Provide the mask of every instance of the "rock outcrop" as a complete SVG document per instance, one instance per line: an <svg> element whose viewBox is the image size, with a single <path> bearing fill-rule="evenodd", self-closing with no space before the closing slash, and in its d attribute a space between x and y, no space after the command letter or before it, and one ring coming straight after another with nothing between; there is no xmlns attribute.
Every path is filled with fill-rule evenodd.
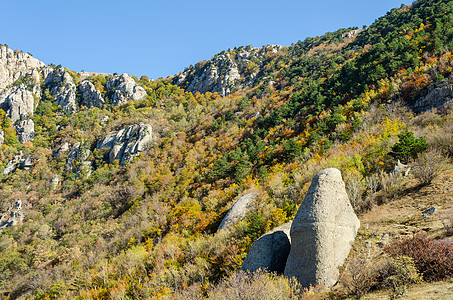
<svg viewBox="0 0 453 300"><path fill-rule="evenodd" d="M223 229L229 228L233 226L243 219L252 208L255 201L257 197L257 193L250 193L245 195L238 199L228 212L222 221L218 228L217 232Z"/></svg>
<svg viewBox="0 0 453 300"><path fill-rule="evenodd" d="M27 120L22 120L17 123L16 122L15 128L17 133L18 139L20 143L24 143L30 141L34 139L34 124L33 120L29 119L25 119Z"/></svg>
<svg viewBox="0 0 453 300"><path fill-rule="evenodd" d="M89 108L94 107L101 107L105 104L105 100L102 96L100 91L96 90L95 86L90 82L90 81L86 80L81 82L81 83L78 87L78 91L80 92L81 96L81 104Z"/></svg>
<svg viewBox="0 0 453 300"><path fill-rule="evenodd" d="M67 158L66 163L67 168L73 171L77 174L80 174L81 171L85 171L88 176L91 174L92 168L92 162L87 160L91 154L91 151L78 141L73 146L69 153Z"/></svg>
<svg viewBox="0 0 453 300"><path fill-rule="evenodd" d="M6 167L3 171L4 172L2 173L7 175L12 173L17 169L23 169L27 170L31 168L32 166L32 162L31 155L28 155L26 158L23 154L21 150L18 155L16 155L13 159L9 161Z"/></svg>
<svg viewBox="0 0 453 300"><path fill-rule="evenodd" d="M2 146L4 142L4 131L0 131L0 146Z"/></svg>
<svg viewBox="0 0 453 300"><path fill-rule="evenodd" d="M427 90L427 94L419 99L412 105L412 109L416 112L423 112L435 108L439 109L444 108L449 108L453 107L453 84L447 81L441 81L430 85Z"/></svg>
<svg viewBox="0 0 453 300"><path fill-rule="evenodd" d="M277 53L282 47L278 45L270 45L259 48L244 47L220 53L210 60L206 62L200 62L194 66L189 67L181 74L176 76L174 83L185 88L189 92L198 92L202 93L209 92L217 92L220 96L225 96L240 89L251 85L256 82L259 71L263 68L266 54L273 53Z"/></svg>
<svg viewBox="0 0 453 300"><path fill-rule="evenodd" d="M139 155L142 152L150 148L153 137L151 125L141 123L139 124L135 124L128 127L117 132L110 133L97 143L97 149L107 148L110 149L109 156L109 161L110 163L117 159L119 160L121 165L123 165L128 162L134 157Z"/></svg>
<svg viewBox="0 0 453 300"><path fill-rule="evenodd" d="M65 143L61 145L58 149L59 150L54 150L53 156L56 157L60 156L61 154L66 152L69 151L70 144L67 142L65 142Z"/></svg>
<svg viewBox="0 0 453 300"><path fill-rule="evenodd" d="M304 287L319 285L329 287L335 284L339 274L338 267L343 264L348 255L360 224L349 201L339 169L330 168L319 172L314 178L305 198L298 211L292 224L290 233L291 239L291 250L286 265L284 273L286 277L296 277Z"/></svg>
<svg viewBox="0 0 453 300"><path fill-rule="evenodd" d="M19 86L14 86L6 89L0 96L0 108L4 110L14 125L20 142L23 143L34 139L34 122L29 118L33 115L34 109L34 95L23 83Z"/></svg>
<svg viewBox="0 0 453 300"><path fill-rule="evenodd" d="M38 81L39 79L39 75L37 69L44 67L46 65L44 63L34 58L29 54L16 50L12 50L4 45L0 45L0 92L18 80L25 77L31 76L32 78L36 78L36 74L38 74Z"/></svg>
<svg viewBox="0 0 453 300"><path fill-rule="evenodd" d="M76 101L76 86L72 77L68 71L61 67L54 69L48 67L43 70L44 83L46 84L49 89L50 93L55 97L57 104L61 106L63 110L72 113L77 110Z"/></svg>
<svg viewBox="0 0 453 300"><path fill-rule="evenodd" d="M147 94L145 90L140 86L127 74L123 73L122 75L116 75L110 78L106 83L106 89L112 91L113 93L111 97L112 103L114 106L118 106L128 102L128 100L139 100L145 98Z"/></svg>
<svg viewBox="0 0 453 300"><path fill-rule="evenodd" d="M0 231L4 228L14 226L20 224L25 218L25 216L22 210L22 203L20 199L17 199L7 210L2 212L0 220Z"/></svg>
<svg viewBox="0 0 453 300"><path fill-rule="evenodd" d="M10 118L13 124L17 121L21 119L27 119L33 115L34 109L34 100L33 93L27 89L25 85L21 85L17 87L12 87L5 90L3 92L0 96L0 108L4 110Z"/></svg>
<svg viewBox="0 0 453 300"><path fill-rule="evenodd" d="M241 267L241 270L249 270L253 272L262 269L271 272L276 272L282 274L284 271L286 263L290 250L291 243L290 236L290 230L292 222L290 222L280 226L265 234L257 240L256 240L244 261Z"/></svg>

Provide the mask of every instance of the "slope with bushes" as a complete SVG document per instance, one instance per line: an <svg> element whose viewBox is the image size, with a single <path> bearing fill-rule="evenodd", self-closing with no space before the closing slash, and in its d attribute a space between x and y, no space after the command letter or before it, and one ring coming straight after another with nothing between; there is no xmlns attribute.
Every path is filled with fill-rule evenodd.
<svg viewBox="0 0 453 300"><path fill-rule="evenodd" d="M418 273L428 273L415 261L401 258L409 253L398 253L393 260L378 247L380 234L394 238L424 230L437 239L451 238L447 219L425 224L416 212L437 205L440 216L451 207L445 195L437 191L439 176L450 178L451 169L448 163L453 135L451 110L447 106L431 111L417 114L410 109L435 83L451 84L453 1L422 1L392 10L366 29L349 28L302 41L274 52L264 50L252 65L240 67L240 85L221 95L214 90L186 92L173 78L150 81L145 77L135 80L146 92L146 97L117 106L108 103L92 108L81 107L73 114L64 113L44 86L34 114L35 140L19 145L10 120L3 113L1 126L6 135L0 156L3 167L20 152L33 158L32 169L18 169L10 174L0 174L1 207L5 212L15 199L22 199L26 218L22 224L4 229L0 236L0 288L8 297L106 299L177 298L181 296L221 298L230 293L251 294L265 286L278 288L286 298L329 293L339 298L348 293L363 294L370 290L403 286L419 280ZM360 289L351 289L356 283L344 279L344 289L322 292L316 288L304 291L297 283L275 275L235 275L253 242L265 232L292 219L314 175L324 167L337 167L342 171L352 205L365 225L350 260L362 258L368 244L374 260L386 259L385 273L363 275L371 282ZM139 123L151 124L153 131L152 146L124 166L117 160L110 163L107 149L97 149L97 144L105 135ZM257 192L259 206L230 231L216 233L218 225L238 197L250 192ZM73 168L68 168L68 154L54 155L66 143L73 145L79 142L90 154L83 159L74 160ZM88 78L103 97L109 97L105 76L99 75ZM408 176L389 175L397 159L413 167ZM188 69L186 78L201 76L205 63ZM395 213L398 206L412 210L413 218ZM399 282L401 269L412 275L413 281ZM91 172L79 171L86 161L92 166ZM238 49L221 54L237 59ZM437 189L430 197L420 197L430 189ZM77 83L79 74L71 73ZM402 291L394 288L395 295ZM374 233L370 228L379 227Z"/></svg>

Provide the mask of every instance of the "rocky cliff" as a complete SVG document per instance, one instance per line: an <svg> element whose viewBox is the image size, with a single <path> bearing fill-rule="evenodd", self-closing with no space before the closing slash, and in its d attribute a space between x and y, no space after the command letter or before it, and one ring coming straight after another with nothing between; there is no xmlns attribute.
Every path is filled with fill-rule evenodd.
<svg viewBox="0 0 453 300"><path fill-rule="evenodd" d="M118 106L124 104L130 99L134 100L138 100L142 99L146 97L146 93L144 89L140 86L127 74L123 73L122 75L116 75L110 78L106 83L106 89L111 91L111 98L113 106Z"/></svg>
<svg viewBox="0 0 453 300"><path fill-rule="evenodd" d="M36 78L37 72L35 71L45 66L44 63L32 57L31 54L22 52L17 50L13 50L9 49L6 45L0 45L0 93L7 87L12 84L16 81L27 76Z"/></svg>
<svg viewBox="0 0 453 300"><path fill-rule="evenodd" d="M153 137L152 134L152 125L140 123L141 124L135 124L128 127L117 132L110 133L97 143L97 149L105 148L110 149L109 156L109 161L110 163L117 159L119 160L121 165L123 165L134 157L138 155L149 148Z"/></svg>
<svg viewBox="0 0 453 300"><path fill-rule="evenodd" d="M190 92L197 92L204 93L208 91L213 92L217 92L220 96L225 96L238 90L245 87L250 86L257 82L257 79L261 78L260 74L266 64L266 58L277 53L283 47L279 45L271 45L259 48L255 48L250 46L235 48L234 50L224 51L216 55L210 60L206 62L200 62L195 65L188 68L182 73L175 77L175 83Z"/></svg>

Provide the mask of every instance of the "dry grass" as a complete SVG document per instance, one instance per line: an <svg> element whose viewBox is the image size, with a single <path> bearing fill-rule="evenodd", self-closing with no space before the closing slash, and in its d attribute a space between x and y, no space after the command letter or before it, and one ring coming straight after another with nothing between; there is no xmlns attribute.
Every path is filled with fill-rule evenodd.
<svg viewBox="0 0 453 300"><path fill-rule="evenodd" d="M450 280L431 283L423 283L411 286L407 290L406 296L401 299L408 300L437 300L441 299L445 300L449 300L453 299L453 279ZM381 300L387 300L391 297L391 292L387 290L381 290L375 292L369 293L366 297L366 299Z"/></svg>

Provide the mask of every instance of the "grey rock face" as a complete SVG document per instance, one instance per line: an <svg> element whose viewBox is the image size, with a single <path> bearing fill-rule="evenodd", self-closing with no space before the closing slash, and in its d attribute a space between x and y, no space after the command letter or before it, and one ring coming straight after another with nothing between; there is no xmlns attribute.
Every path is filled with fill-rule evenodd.
<svg viewBox="0 0 453 300"><path fill-rule="evenodd" d="M342 37L347 38L345 39L350 39L354 37L359 33L362 31L360 30L353 30L349 32L343 34Z"/></svg>
<svg viewBox="0 0 453 300"><path fill-rule="evenodd" d="M0 230L4 228L13 226L17 225L22 222L25 218L25 216L23 212L22 211L22 203L20 199L17 199L7 210L1 213L0 224Z"/></svg>
<svg viewBox="0 0 453 300"><path fill-rule="evenodd" d="M225 229L233 226L243 219L247 214L253 207L253 204L257 197L257 193L250 193L241 197L237 201L231 208L226 215L218 228L217 232L223 229Z"/></svg>
<svg viewBox="0 0 453 300"><path fill-rule="evenodd" d="M16 155L13 159L9 161L6 167L3 171L4 172L2 173L7 175L12 173L17 169L23 169L27 170L31 168L32 166L32 160L30 155L26 157L23 154L21 150L18 155Z"/></svg>
<svg viewBox="0 0 453 300"><path fill-rule="evenodd" d="M328 288L336 283L339 274L338 267L342 265L348 255L360 224L349 201L339 169L330 168L319 172L314 178L305 198L298 211L292 224L290 233L292 242L291 249L284 272L286 277L296 277L305 288L311 285L322 285Z"/></svg>
<svg viewBox="0 0 453 300"><path fill-rule="evenodd" d="M72 112L76 112L76 86L71 75L63 68L52 69L50 68L45 68L43 71L44 83L48 85L50 90L50 93L55 96L57 104L61 106L64 111Z"/></svg>
<svg viewBox="0 0 453 300"><path fill-rule="evenodd" d="M278 45L270 45L259 48L247 47L224 53L219 54L207 62L200 62L194 67L189 68L175 78L175 84L183 87L190 92L198 92L202 93L209 92L217 92L220 96L225 96L232 93L241 88L250 86L257 80L257 76L263 66L263 62L266 54L273 53L277 53L282 47Z"/></svg>
<svg viewBox="0 0 453 300"><path fill-rule="evenodd" d="M4 131L0 131L0 146L2 146L4 142Z"/></svg>
<svg viewBox="0 0 453 300"><path fill-rule="evenodd" d="M68 142L65 142L64 144L60 146L60 147L56 152L55 150L53 156L56 157L57 157L61 154L65 152L69 151L69 146L70 146Z"/></svg>
<svg viewBox="0 0 453 300"><path fill-rule="evenodd" d="M138 100L142 99L146 97L146 91L135 82L133 78L131 78L128 74L124 73L121 75L116 75L110 78L106 83L106 90L114 90L112 98L112 102L114 106L118 106L128 102L128 100Z"/></svg>
<svg viewBox="0 0 453 300"><path fill-rule="evenodd" d="M102 107L105 102L104 98L102 96L100 91L96 90L95 86L89 81L85 80L86 81L82 81L78 88L82 98L82 105L84 105L89 108L94 107Z"/></svg>
<svg viewBox="0 0 453 300"><path fill-rule="evenodd" d="M51 180L50 185L51 183L51 189L54 190L57 188L60 182L60 179L58 175L54 175L56 176Z"/></svg>
<svg viewBox="0 0 453 300"><path fill-rule="evenodd" d="M151 125L141 123L133 125L114 133L110 133L97 143L97 149L107 148L111 149L109 153L109 161L110 163L117 159L119 160L121 165L123 165L128 162L134 157L139 155L142 152L150 148L153 136L152 135L152 129Z"/></svg>
<svg viewBox="0 0 453 300"><path fill-rule="evenodd" d="M411 167L400 162L400 160L397 160L397 162L393 170L389 173L392 175L401 175L408 176L411 169Z"/></svg>
<svg viewBox="0 0 453 300"><path fill-rule="evenodd" d="M256 240L244 261L241 267L241 270L249 270L253 272L261 269L282 274L284 271L286 263L290 250L291 243L290 240L290 230L292 222L290 222L280 226L265 234L257 240Z"/></svg>
<svg viewBox="0 0 453 300"><path fill-rule="evenodd" d="M27 89L25 85L22 85L18 87L12 87L5 90L3 92L0 96L0 106L7 114L10 117L13 124L17 121L21 119L27 119L33 115L34 109L34 100L33 93Z"/></svg>
<svg viewBox="0 0 453 300"><path fill-rule="evenodd" d="M44 63L34 58L29 54L18 51L14 51L5 46L0 45L0 92L20 78L27 76L32 76L33 71L34 71L45 66ZM39 76L38 79L39 82Z"/></svg>
<svg viewBox="0 0 453 300"><path fill-rule="evenodd" d="M34 139L34 124L33 120L29 119L24 120L20 121L15 125L15 127L20 144L21 143L24 143L30 141Z"/></svg>
<svg viewBox="0 0 453 300"><path fill-rule="evenodd" d="M453 107L453 84L449 82L445 81L440 81L442 82L437 82L433 84L428 87L428 91L426 95L417 100L413 106L413 110L417 112L422 112L427 111L433 108Z"/></svg>
<svg viewBox="0 0 453 300"><path fill-rule="evenodd" d="M86 160L90 157L91 152L90 150L86 148L80 142L76 142L73 146L71 150L68 154L68 157L66 163L67 167L71 170L76 170L76 173L78 173L84 168L89 168L89 170L91 170L91 162ZM76 167L76 162L80 163ZM89 171L88 171L89 174L91 172Z"/></svg>

